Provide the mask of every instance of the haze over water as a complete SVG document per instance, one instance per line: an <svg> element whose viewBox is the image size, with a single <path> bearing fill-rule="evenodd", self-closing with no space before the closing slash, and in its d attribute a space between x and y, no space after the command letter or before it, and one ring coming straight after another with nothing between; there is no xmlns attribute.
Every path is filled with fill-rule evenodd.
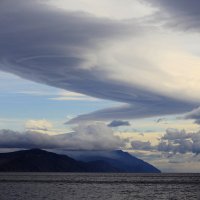
<svg viewBox="0 0 200 200"><path fill-rule="evenodd" d="M88 199L86 200L95 199L106 199L121 200L123 199L130 200L134 199L139 200L153 199L158 200L173 199L180 200L196 200L200 199L200 174L123 174L116 174L78 173L80 174L74 173L2 173L0 176L0 200L20 200L24 199L29 200L38 199L59 200Z"/></svg>

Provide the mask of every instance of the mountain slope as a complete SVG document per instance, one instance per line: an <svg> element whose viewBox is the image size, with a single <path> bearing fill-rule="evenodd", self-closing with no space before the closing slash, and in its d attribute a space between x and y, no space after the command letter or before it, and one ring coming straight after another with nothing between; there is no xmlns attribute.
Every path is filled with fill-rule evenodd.
<svg viewBox="0 0 200 200"><path fill-rule="evenodd" d="M62 155L38 149L33 149L29 150L26 150L9 153L0 153L0 171L9 172L119 172L142 173L159 173L160 171L151 165L141 160L136 158L125 152L121 151L66 151L67 155Z"/></svg>
<svg viewBox="0 0 200 200"><path fill-rule="evenodd" d="M28 150L20 151L9 153L4 153L0 154L0 171L11 172L11 171L18 172L87 172L91 171L91 167L95 172L103 171L102 172L112 171L113 167L106 163L106 167L104 162L100 162L99 165L97 165L93 166L93 161L91 164L78 161L75 160L65 155L60 155L42 150L38 149L31 149L33 150ZM105 170L101 167L104 166Z"/></svg>
<svg viewBox="0 0 200 200"><path fill-rule="evenodd" d="M67 151L66 154L75 159L86 162L92 162L90 161L100 160L110 164L111 165L116 168L121 172L140 173L160 173L160 170L148 163L129 154L129 153L121 151L122 150L119 150L115 151Z"/></svg>

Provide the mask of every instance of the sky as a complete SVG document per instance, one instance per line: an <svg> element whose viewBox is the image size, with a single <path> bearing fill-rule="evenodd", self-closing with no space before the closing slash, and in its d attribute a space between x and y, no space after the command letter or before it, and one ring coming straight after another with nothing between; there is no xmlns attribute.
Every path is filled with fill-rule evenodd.
<svg viewBox="0 0 200 200"><path fill-rule="evenodd" d="M1 152L32 148L57 149L107 150L120 149L127 151L140 158L155 165L164 172L199 172L200 166L200 91L200 39L199 35L200 25L200 2L196 0L150 0L103 0L99 1L89 0L0 0L0 6L0 148Z"/></svg>

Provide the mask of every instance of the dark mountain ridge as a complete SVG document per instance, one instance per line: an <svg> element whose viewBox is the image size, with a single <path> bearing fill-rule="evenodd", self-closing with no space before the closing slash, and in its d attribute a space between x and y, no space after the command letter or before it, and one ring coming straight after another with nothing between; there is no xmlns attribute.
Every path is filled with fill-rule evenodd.
<svg viewBox="0 0 200 200"><path fill-rule="evenodd" d="M133 157L129 154L122 151L114 151L119 158L111 158L103 156L95 156L91 157L91 156L82 155L82 159L76 158L72 158L66 155L62 155L47 151L39 149L33 149L29 150L25 150L8 153L0 153L0 171L3 172L131 172L152 173L156 173L161 172L154 167L143 161ZM135 161L135 165L133 164ZM133 160L130 159L133 158Z"/></svg>

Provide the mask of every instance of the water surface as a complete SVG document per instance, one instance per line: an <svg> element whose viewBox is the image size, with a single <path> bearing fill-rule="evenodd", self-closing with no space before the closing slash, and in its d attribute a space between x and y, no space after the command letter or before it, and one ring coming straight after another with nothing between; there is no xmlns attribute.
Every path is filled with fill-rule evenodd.
<svg viewBox="0 0 200 200"><path fill-rule="evenodd" d="M167 199L180 200L200 200L200 174L129 174L121 173L123 174L111 173L106 174L92 173L0 173L0 200L36 200L40 199L55 200L75 200L82 199L91 200L95 199L128 200L152 200L150 199L159 200Z"/></svg>

